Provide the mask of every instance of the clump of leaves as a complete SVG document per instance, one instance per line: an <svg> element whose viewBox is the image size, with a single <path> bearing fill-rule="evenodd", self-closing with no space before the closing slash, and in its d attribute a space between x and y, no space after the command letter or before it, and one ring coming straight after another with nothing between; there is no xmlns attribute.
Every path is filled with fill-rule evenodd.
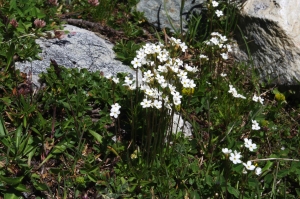
<svg viewBox="0 0 300 199"><path fill-rule="evenodd" d="M133 41L130 40L128 41L122 39L118 42L117 42L113 49L116 53L116 58L123 62L125 64L130 65L131 61L133 60L136 55L136 51L141 48L142 44L137 44Z"/></svg>

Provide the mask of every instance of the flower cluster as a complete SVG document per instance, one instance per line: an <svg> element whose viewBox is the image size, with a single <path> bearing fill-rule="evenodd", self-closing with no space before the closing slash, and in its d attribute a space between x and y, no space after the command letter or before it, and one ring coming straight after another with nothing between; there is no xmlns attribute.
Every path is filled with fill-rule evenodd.
<svg viewBox="0 0 300 199"><path fill-rule="evenodd" d="M117 103L114 104L110 106L112 107L110 111L110 116L116 118L118 118L119 113L120 115L120 110L121 106Z"/></svg>
<svg viewBox="0 0 300 199"><path fill-rule="evenodd" d="M252 120L252 130L260 130L260 127L257 121L256 120Z"/></svg>
<svg viewBox="0 0 300 199"><path fill-rule="evenodd" d="M212 32L211 35L212 36L210 40L204 42L206 45L211 46L215 48L219 48L221 52L220 53L222 59L227 60L229 56L228 55L229 52L232 52L232 47L229 43L228 45L228 40L226 36L221 34L217 32ZM204 55L200 55L200 58L204 57L202 56Z"/></svg>
<svg viewBox="0 0 300 199"><path fill-rule="evenodd" d="M223 11L219 10L216 10L215 13L217 16L218 17L224 16L223 15ZM216 1L212 1L212 6L214 7L218 7L219 3Z"/></svg>
<svg viewBox="0 0 300 199"><path fill-rule="evenodd" d="M163 106L171 110L174 105L178 107L181 103L182 94L177 90L180 89L185 94L192 94L196 85L194 80L190 78L198 69L183 63L183 61L177 57L173 57L170 55L174 54L178 55L179 52L186 52L187 48L186 44L179 39L171 37L169 43L170 49L161 43L155 44L148 43L138 50L135 58L131 63L134 69L144 67L142 68L147 68L143 73L142 83L140 89L144 92L145 96L141 104L143 108L154 108L161 109ZM132 85L132 81L129 79L125 79L126 86Z"/></svg>
<svg viewBox="0 0 300 199"><path fill-rule="evenodd" d="M46 26L46 22L40 19L36 19L34 22L35 27L38 28L44 28L42 27Z"/></svg>
<svg viewBox="0 0 300 199"><path fill-rule="evenodd" d="M10 22L10 24L15 28L19 27L18 26L18 21L17 23L16 19L11 19Z"/></svg>
<svg viewBox="0 0 300 199"><path fill-rule="evenodd" d="M245 138L244 141L244 146L250 150L248 151L252 151L251 152L255 149L257 148L256 144L251 142L253 141L252 140L247 138Z"/></svg>
<svg viewBox="0 0 300 199"><path fill-rule="evenodd" d="M88 0L88 3L93 6L98 6L99 5L99 1L97 0Z"/></svg>
<svg viewBox="0 0 300 199"><path fill-rule="evenodd" d="M258 102L260 102L263 106L264 99L259 96L255 96L257 95L255 93L252 99L253 101Z"/></svg>
<svg viewBox="0 0 300 199"><path fill-rule="evenodd" d="M263 170L259 167L255 167L257 166L253 165L251 161L247 161L246 163L242 162L241 158L242 158L241 152L237 152L236 149L232 154L232 150L227 148L223 148L222 151L227 157L230 154L229 160L232 161L233 164L238 164L242 163L246 169L244 173L246 173L246 170L255 170L255 174L258 175L260 175L262 171ZM249 149L249 151L253 152L253 150L257 149L257 147L255 143L252 143L252 140L247 138L245 138L244 141L244 146Z"/></svg>
<svg viewBox="0 0 300 199"><path fill-rule="evenodd" d="M230 88L228 92L231 93L232 93L233 97L238 98L246 99L246 97L240 94L238 94L237 90L231 85L229 85L229 89Z"/></svg>
<svg viewBox="0 0 300 199"><path fill-rule="evenodd" d="M126 75L123 86L129 86L127 87L131 90L135 90L136 88L136 84L133 82L135 82L131 77L127 76Z"/></svg>

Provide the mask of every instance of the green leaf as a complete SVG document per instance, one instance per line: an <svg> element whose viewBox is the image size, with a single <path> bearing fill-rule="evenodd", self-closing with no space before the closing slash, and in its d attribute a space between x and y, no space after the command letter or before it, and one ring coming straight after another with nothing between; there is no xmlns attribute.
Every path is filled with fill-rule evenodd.
<svg viewBox="0 0 300 199"><path fill-rule="evenodd" d="M23 197L22 196L18 196L14 193L5 193L4 195L4 199L22 199Z"/></svg>
<svg viewBox="0 0 300 199"><path fill-rule="evenodd" d="M93 182L97 182L97 178L96 180L95 176L93 176L89 174L88 173L88 178Z"/></svg>
<svg viewBox="0 0 300 199"><path fill-rule="evenodd" d="M210 175L206 175L205 177L205 181L207 185L212 186L212 182L213 180L211 176Z"/></svg>
<svg viewBox="0 0 300 199"><path fill-rule="evenodd" d="M10 6L9 11L13 10L11 9L16 9L17 8L16 1L17 0L10 0Z"/></svg>
<svg viewBox="0 0 300 199"><path fill-rule="evenodd" d="M63 140L63 141L54 146L52 152L51 150L51 154L58 154L63 152L68 148L74 147L73 146L75 142L73 141L69 141Z"/></svg>
<svg viewBox="0 0 300 199"><path fill-rule="evenodd" d="M92 134L95 138L101 145L102 142L102 136L94 131L93 130L89 130L90 134Z"/></svg>
<svg viewBox="0 0 300 199"><path fill-rule="evenodd" d="M14 186L14 190L15 189L22 192L30 192L30 190L26 188L26 186L22 184L18 184L17 186Z"/></svg>
<svg viewBox="0 0 300 199"><path fill-rule="evenodd" d="M287 169L282 169L284 170L280 170L277 175L278 178L282 178L288 175L289 174L289 170Z"/></svg>
<svg viewBox="0 0 300 199"><path fill-rule="evenodd" d="M190 194L191 197L189 198L196 199L200 199L201 198L199 194L198 195L197 191L192 191Z"/></svg>
<svg viewBox="0 0 300 199"><path fill-rule="evenodd" d="M21 183L22 179L23 181L24 176L20 177L5 177L0 175L0 179L5 182L5 183L9 185L14 186L20 183Z"/></svg>
<svg viewBox="0 0 300 199"><path fill-rule="evenodd" d="M248 181L248 183L250 187L255 187L253 188L258 187L259 183L259 181L258 180L253 178L249 178Z"/></svg>
<svg viewBox="0 0 300 199"><path fill-rule="evenodd" d="M230 194L233 194L237 199L239 196L239 191L233 187L229 186L228 185L227 189Z"/></svg>
<svg viewBox="0 0 300 199"><path fill-rule="evenodd" d="M16 149L18 149L20 144L21 135L22 131L22 125L21 125L17 128L16 132L15 136L16 135L15 145ZM25 119L25 116L24 117Z"/></svg>
<svg viewBox="0 0 300 199"><path fill-rule="evenodd" d="M34 182L33 184L36 189L40 191L44 191L48 190L48 186L46 184L42 183Z"/></svg>
<svg viewBox="0 0 300 199"><path fill-rule="evenodd" d="M268 161L262 170L263 171L269 170L270 168L273 164L273 162L269 161Z"/></svg>

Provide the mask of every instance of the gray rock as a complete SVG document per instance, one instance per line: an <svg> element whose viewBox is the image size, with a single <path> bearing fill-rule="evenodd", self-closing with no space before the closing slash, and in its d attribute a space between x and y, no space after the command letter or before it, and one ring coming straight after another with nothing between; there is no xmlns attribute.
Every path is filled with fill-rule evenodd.
<svg viewBox="0 0 300 199"><path fill-rule="evenodd" d="M192 136L192 125L188 122L182 118L183 117L177 114L174 114L173 119L173 123L172 130L173 134L175 132L182 132L186 138L191 138Z"/></svg>
<svg viewBox="0 0 300 199"><path fill-rule="evenodd" d="M296 83L294 79L300 80L300 9L300 1L296 1L276 0L272 1L268 0L247 0L243 5L241 11L240 26L246 38L252 56L254 67L258 68L261 72L261 76L265 79L271 78L275 79L274 83L291 85ZM247 52L246 46L242 38L237 38L240 47L246 56ZM245 57L243 56L237 55L240 57Z"/></svg>
<svg viewBox="0 0 300 199"><path fill-rule="evenodd" d="M143 12L148 21L153 24L157 27L162 28L167 27L173 30L173 26L177 32L180 30L180 15L182 16L183 22L183 29L187 25L187 21L191 13L195 12L200 14L202 10L202 4L206 0L184 0L184 7L181 15L180 12L181 0L140 0L136 8L138 12Z"/></svg>
<svg viewBox="0 0 300 199"><path fill-rule="evenodd" d="M23 72L32 72L34 85L35 84L39 86L38 79L38 74L45 71L50 65L50 59L54 59L58 65L64 66L68 68L85 68L91 71L102 71L106 75L110 74L115 75L120 72L132 74L135 78L136 72L128 66L124 65L119 61L115 60L115 52L112 50L113 46L110 42L99 37L93 32L66 24L64 30L70 31L65 37L60 40L56 38L52 39L40 38L36 40L43 52L39 54L42 60L35 60L31 62L28 61L16 63L16 68L21 70ZM138 78L142 78L140 72Z"/></svg>

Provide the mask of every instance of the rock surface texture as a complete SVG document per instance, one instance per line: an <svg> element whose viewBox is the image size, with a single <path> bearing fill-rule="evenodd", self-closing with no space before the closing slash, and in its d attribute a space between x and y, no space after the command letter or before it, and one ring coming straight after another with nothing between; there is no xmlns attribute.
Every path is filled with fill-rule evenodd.
<svg viewBox="0 0 300 199"><path fill-rule="evenodd" d="M162 28L167 27L173 30L173 26L178 32L181 28L180 17L181 15L183 22L183 29L186 25L186 21L188 21L190 16L193 12L201 13L203 7L202 3L206 0L184 0L184 7L182 13L180 12L181 8L181 4L182 0L140 0L138 4L136 9L140 12L144 12L144 14L148 21L157 27Z"/></svg>
<svg viewBox="0 0 300 199"><path fill-rule="evenodd" d="M282 84L287 84L291 85L296 83L295 79L300 80L300 1L276 0L247 0L244 4L241 10L242 15L239 23L248 43L248 46L251 52L254 65L255 68L261 69L261 73L265 80L266 79L271 78L275 80L275 83ZM242 38L238 38L239 45L246 55L247 50L245 46L246 46Z"/></svg>
<svg viewBox="0 0 300 199"><path fill-rule="evenodd" d="M26 73L32 72L34 84L39 85L38 80L38 74L45 71L50 65L50 59L54 59L58 65L64 66L68 68L85 68L91 71L102 71L106 75L110 74L115 75L120 72L130 73L135 77L136 72L129 67L114 59L115 55L114 51L112 50L113 46L110 42L99 37L93 32L74 26L66 25L64 29L70 32L60 40L56 38L50 39L41 38L36 40L43 52L39 54L42 60L35 60L31 62L28 61L24 62L17 62L15 67ZM142 78L140 73L140 78Z"/></svg>

